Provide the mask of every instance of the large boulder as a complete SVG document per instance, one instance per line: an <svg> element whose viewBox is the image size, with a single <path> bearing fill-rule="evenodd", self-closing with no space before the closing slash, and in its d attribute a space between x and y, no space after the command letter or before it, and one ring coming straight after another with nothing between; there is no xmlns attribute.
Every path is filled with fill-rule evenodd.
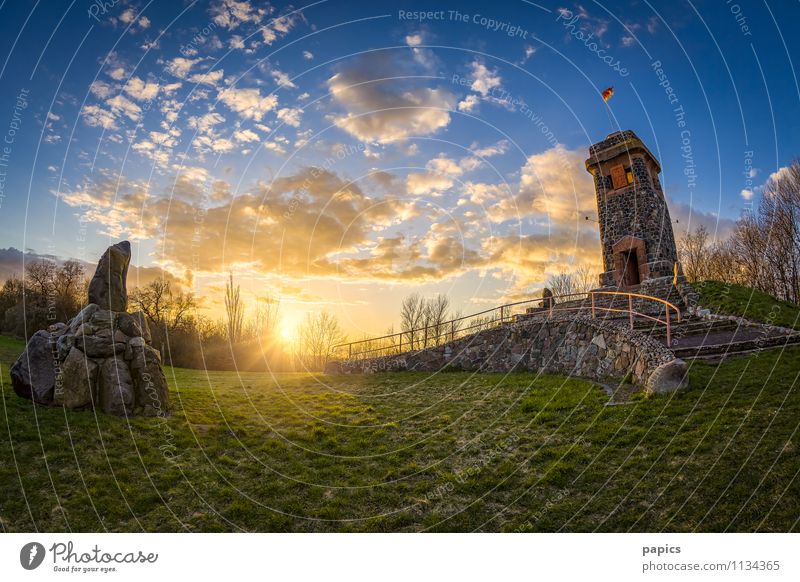
<svg viewBox="0 0 800 582"><path fill-rule="evenodd" d="M93 358L105 358L113 356L114 354L123 352L126 344L114 341L114 337L110 335L105 336L97 335L82 335L74 338L74 346L83 351L86 356Z"/></svg>
<svg viewBox="0 0 800 582"><path fill-rule="evenodd" d="M99 308L99 306L93 303L88 303L68 324L68 329L67 333L71 333L74 334L81 325L89 322L94 314Z"/></svg>
<svg viewBox="0 0 800 582"><path fill-rule="evenodd" d="M158 352L150 346L151 337L145 313L125 313L127 302L126 280L130 257L130 244L125 241L109 247L101 259L89 287L88 304L67 323L52 323L46 330L35 333L24 352L11 368L12 383L16 394L42 404L62 406L67 409L99 409L106 413L121 416L140 414L147 416L163 416L169 413L169 393Z"/></svg>
<svg viewBox="0 0 800 582"><path fill-rule="evenodd" d="M98 365L90 358L86 357L82 351L76 348L72 348L61 366L60 378L54 394L53 404L63 406L69 409L81 409L91 407L97 397L97 385Z"/></svg>
<svg viewBox="0 0 800 582"><path fill-rule="evenodd" d="M688 364L682 359L676 358L659 366L650 374L645 383L645 389L648 394L662 394L671 392L688 387Z"/></svg>
<svg viewBox="0 0 800 582"><path fill-rule="evenodd" d="M138 311L133 313L119 313L117 319L117 328L129 337L143 337L148 344L151 340L149 327L145 316L143 312Z"/></svg>
<svg viewBox="0 0 800 582"><path fill-rule="evenodd" d="M136 412L140 412L146 416L163 416L169 410L169 396L167 382L161 366L159 352L152 347L143 343L143 337L130 339L133 356L131 363L131 370L134 381L135 391Z"/></svg>
<svg viewBox="0 0 800 582"><path fill-rule="evenodd" d="M10 369L12 386L16 394L41 404L50 404L53 400L56 378L55 364L57 360L54 350L54 343L49 332L42 330L35 333L29 341L24 351Z"/></svg>
<svg viewBox="0 0 800 582"><path fill-rule="evenodd" d="M129 241L123 241L109 247L102 256L98 264L94 275L89 285L88 292L89 303L97 304L101 309L109 309L115 311L125 311L127 307L127 291L126 286L127 274L131 256L131 250Z"/></svg>
<svg viewBox="0 0 800 582"><path fill-rule="evenodd" d="M133 380L128 365L122 358L111 357L101 361L99 366L98 385L98 399L101 410L106 413L118 416L130 416L133 412L135 400Z"/></svg>

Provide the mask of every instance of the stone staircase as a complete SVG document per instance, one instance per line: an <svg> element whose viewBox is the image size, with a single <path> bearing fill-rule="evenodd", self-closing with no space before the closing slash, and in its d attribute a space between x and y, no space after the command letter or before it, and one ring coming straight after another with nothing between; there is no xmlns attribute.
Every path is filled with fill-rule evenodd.
<svg viewBox="0 0 800 582"><path fill-rule="evenodd" d="M784 328L769 326L739 319L710 316L700 317L683 313L679 321L677 313L671 312L670 316L671 348L677 357L686 360L719 361L730 356L752 354L764 349L777 348L800 343L800 333ZM597 318L624 326L629 325L629 315L606 310L601 308L627 309L628 303L626 297L610 296L606 299L595 296L595 313ZM634 314L634 329L666 345L667 333L665 324ZM560 303L554 306L553 317L568 312L585 315L591 314L591 302L587 299ZM655 303L643 301L633 306L635 310L660 319L662 323L666 318L662 307ZM549 316L547 310L536 310L525 314L516 316L516 320Z"/></svg>

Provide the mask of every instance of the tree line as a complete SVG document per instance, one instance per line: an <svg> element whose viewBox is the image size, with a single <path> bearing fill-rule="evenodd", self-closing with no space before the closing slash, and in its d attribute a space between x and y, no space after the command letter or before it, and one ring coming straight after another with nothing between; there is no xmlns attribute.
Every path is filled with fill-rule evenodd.
<svg viewBox="0 0 800 582"><path fill-rule="evenodd" d="M796 161L769 180L764 187L756 209L744 213L736 222L730 236L724 240L712 240L707 228L701 226L683 236L678 243L680 258L684 274L690 282L714 280L752 287L773 296L796 304L800 303L800 161Z"/></svg>
<svg viewBox="0 0 800 582"><path fill-rule="evenodd" d="M327 312L309 313L295 331L296 342L287 342L278 334L281 317L279 300L270 296L260 297L248 306L233 276L229 275L225 288L223 317L214 318L203 313L202 300L193 293L182 290L167 278L157 279L129 291L128 311L142 311L148 322L154 347L159 350L165 363L180 367L221 370L274 371L317 371L323 369L330 357L331 346L346 340L337 319ZM37 331L57 322L68 322L86 305L89 279L81 263L69 260L59 264L55 259L37 259L26 264L22 278L12 274L0 289L0 333L27 340Z"/></svg>

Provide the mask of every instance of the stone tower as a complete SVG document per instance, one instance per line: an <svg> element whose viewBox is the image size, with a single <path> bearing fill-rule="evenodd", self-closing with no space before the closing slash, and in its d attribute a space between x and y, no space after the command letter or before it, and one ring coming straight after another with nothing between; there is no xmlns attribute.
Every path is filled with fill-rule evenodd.
<svg viewBox="0 0 800 582"><path fill-rule="evenodd" d="M680 271L671 220L658 175L661 170L659 163L633 131L627 130L613 133L590 147L585 169L593 175L596 194L604 270L600 277L600 286L629 288L641 284L646 288L658 288L671 283L676 266Z"/></svg>

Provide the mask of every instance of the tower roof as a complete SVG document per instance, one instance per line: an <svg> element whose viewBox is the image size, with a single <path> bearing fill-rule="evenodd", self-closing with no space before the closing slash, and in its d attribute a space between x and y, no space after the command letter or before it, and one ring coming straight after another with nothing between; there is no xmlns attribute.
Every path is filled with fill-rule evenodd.
<svg viewBox="0 0 800 582"><path fill-rule="evenodd" d="M631 153L638 152L645 153L655 164L659 173L661 171L660 164L656 158L632 130L625 130L609 134L605 139L589 147L589 158L585 161L586 169L590 171L591 166L594 166L625 153Z"/></svg>

